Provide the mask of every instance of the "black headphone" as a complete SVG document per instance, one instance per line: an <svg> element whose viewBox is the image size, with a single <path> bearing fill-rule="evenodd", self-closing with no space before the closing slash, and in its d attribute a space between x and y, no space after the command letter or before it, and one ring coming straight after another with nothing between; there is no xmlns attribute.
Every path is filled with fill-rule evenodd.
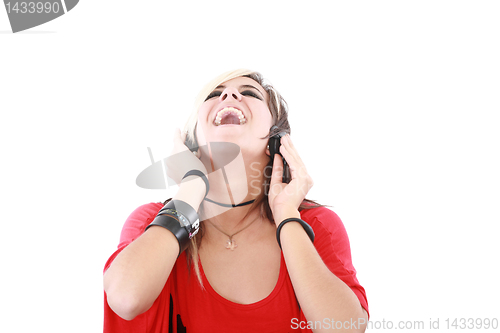
<svg viewBox="0 0 500 333"><path fill-rule="evenodd" d="M285 183L289 183L291 179L291 177L289 167L286 161L279 151L279 149L281 145L281 138L287 134L284 130L283 132L276 134L269 139L269 145L270 155L271 161L274 161L274 157L277 153L278 154L282 157L283 165L283 171L282 182ZM274 129L275 130L279 128L276 126L272 126L270 130L271 133Z"/></svg>
<svg viewBox="0 0 500 333"><path fill-rule="evenodd" d="M283 131L269 138L269 144L270 156L272 162L276 153L282 157L283 164L284 166L282 180L285 183L290 183L291 177L289 167L286 161L283 157L279 151L281 144L281 138L287 134L285 131ZM198 149L198 143L195 135L194 138L195 142L193 146L189 140L187 135L186 137L185 144L192 152L196 152ZM279 128L276 126L271 126L270 133ZM196 133L196 126L195 131Z"/></svg>

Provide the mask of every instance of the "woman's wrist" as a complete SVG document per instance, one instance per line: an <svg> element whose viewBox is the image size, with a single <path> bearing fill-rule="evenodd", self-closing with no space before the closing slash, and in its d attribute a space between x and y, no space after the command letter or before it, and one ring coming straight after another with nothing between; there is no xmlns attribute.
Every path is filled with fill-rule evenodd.
<svg viewBox="0 0 500 333"><path fill-rule="evenodd" d="M277 210L273 215L273 217L275 221L276 226L280 226L278 225L284 220L288 218L301 218L300 213L297 208L291 207L284 207L284 208Z"/></svg>
<svg viewBox="0 0 500 333"><path fill-rule="evenodd" d="M313 230L309 224L303 220L299 218L287 218L281 222L277 228L276 235L278 243L278 244L282 249L281 242L281 230L288 225L294 226L292 227L296 229L299 227L304 230L311 241L312 242L314 242L315 235Z"/></svg>
<svg viewBox="0 0 500 333"><path fill-rule="evenodd" d="M187 203L197 211L198 211L199 207L205 196L206 192L206 187L205 183L201 177L195 175L191 175L183 179L176 194L172 199L183 201Z"/></svg>

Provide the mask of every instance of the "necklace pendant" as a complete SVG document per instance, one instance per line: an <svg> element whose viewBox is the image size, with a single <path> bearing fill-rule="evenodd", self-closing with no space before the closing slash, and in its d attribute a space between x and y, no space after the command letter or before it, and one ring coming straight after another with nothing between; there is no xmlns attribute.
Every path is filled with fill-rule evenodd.
<svg viewBox="0 0 500 333"><path fill-rule="evenodd" d="M237 246L233 239L228 239L226 243L226 249L230 249L232 252Z"/></svg>

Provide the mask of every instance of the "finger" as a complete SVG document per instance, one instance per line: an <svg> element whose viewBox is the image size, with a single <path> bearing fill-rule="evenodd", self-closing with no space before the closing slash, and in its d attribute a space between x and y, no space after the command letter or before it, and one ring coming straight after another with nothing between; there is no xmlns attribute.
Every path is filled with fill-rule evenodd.
<svg viewBox="0 0 500 333"><path fill-rule="evenodd" d="M283 144L280 148L280 152L285 159L285 160L289 165L291 167L295 167L301 162L297 159L297 155L293 153L289 147L288 148L284 145Z"/></svg>
<svg viewBox="0 0 500 333"><path fill-rule="evenodd" d="M175 128L174 132L173 141L173 145L172 152L178 152L183 151L188 149L184 142L186 142L183 140L183 136L180 129L179 128Z"/></svg>
<svg viewBox="0 0 500 333"><path fill-rule="evenodd" d="M297 154L293 155L290 151L290 149L283 145L280 148L280 152L288 163L290 171L291 179L296 179L302 176L307 175L307 171L305 165Z"/></svg>
<svg viewBox="0 0 500 333"><path fill-rule="evenodd" d="M269 191L268 195L270 200L274 200L275 197L281 192L283 185L282 180L283 164L282 160L280 156L276 154L273 162L273 166L271 180L269 187Z"/></svg>
<svg viewBox="0 0 500 333"><path fill-rule="evenodd" d="M290 153L286 148L286 147L282 145L280 148L280 152L287 163L289 168L290 172L291 179L295 179L296 177L295 171L297 167L297 162L296 160Z"/></svg>
<svg viewBox="0 0 500 333"><path fill-rule="evenodd" d="M305 167L305 166L297 150L293 145L293 144L289 135L287 135L282 146L284 147L290 159L294 159L295 160L290 162L295 164L298 167Z"/></svg>
<svg viewBox="0 0 500 333"><path fill-rule="evenodd" d="M282 139L282 146L283 146L288 150L289 154L299 161L301 162L301 160L297 150L293 144L293 143L289 134L286 134Z"/></svg>
<svg viewBox="0 0 500 333"><path fill-rule="evenodd" d="M181 139L183 143L186 141L187 132L186 131L182 131L181 134Z"/></svg>
<svg viewBox="0 0 500 333"><path fill-rule="evenodd" d="M277 153L274 157L272 172L270 185L271 187L275 184L282 184L283 162L281 158Z"/></svg>
<svg viewBox="0 0 500 333"><path fill-rule="evenodd" d="M289 146L293 147L293 144L291 140L290 134L286 134L283 138L284 143L283 141L284 144L285 142L287 146Z"/></svg>
<svg viewBox="0 0 500 333"><path fill-rule="evenodd" d="M174 140L173 138L174 144L178 143L181 139L181 134L180 129L176 127L174 131Z"/></svg>

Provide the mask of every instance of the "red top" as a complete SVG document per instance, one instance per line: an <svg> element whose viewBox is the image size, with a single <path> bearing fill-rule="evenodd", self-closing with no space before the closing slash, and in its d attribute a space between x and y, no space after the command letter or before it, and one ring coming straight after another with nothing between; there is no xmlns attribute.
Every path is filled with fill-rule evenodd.
<svg viewBox="0 0 500 333"><path fill-rule="evenodd" d="M200 268L205 290L200 286L193 268L187 266L185 251L179 257L161 293L149 310L130 321L123 320L108 307L105 293L104 312L104 333L132 332L136 333L203 332L236 332L240 333L271 332L312 332L308 329L299 329L307 326L305 317L299 307L283 256L281 256L281 264L278 282L270 295L258 302L251 304L238 304L230 301L217 294L206 278L200 261ZM338 216L332 211L323 207L301 210L301 218L311 225L315 233L314 245L327 267L339 278L351 288L358 298L362 307L368 311L367 301L365 291L356 278L356 272L352 264L349 241L343 224ZM146 227L155 217L158 211L164 206L160 203L151 203L139 207L129 216L123 228L118 249L105 264L105 271L120 251L143 233Z"/></svg>

